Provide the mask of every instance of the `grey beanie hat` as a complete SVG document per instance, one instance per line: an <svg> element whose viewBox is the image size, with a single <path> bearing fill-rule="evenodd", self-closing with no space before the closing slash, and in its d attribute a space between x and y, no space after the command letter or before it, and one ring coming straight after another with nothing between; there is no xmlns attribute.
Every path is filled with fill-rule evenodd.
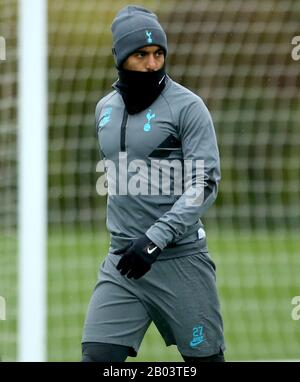
<svg viewBox="0 0 300 382"><path fill-rule="evenodd" d="M111 27L113 38L113 46L112 50L117 67L119 67L127 57L139 48L149 45L159 45L164 51L167 56L167 37L155 14L148 10L139 6L129 5L119 11L114 20Z"/></svg>

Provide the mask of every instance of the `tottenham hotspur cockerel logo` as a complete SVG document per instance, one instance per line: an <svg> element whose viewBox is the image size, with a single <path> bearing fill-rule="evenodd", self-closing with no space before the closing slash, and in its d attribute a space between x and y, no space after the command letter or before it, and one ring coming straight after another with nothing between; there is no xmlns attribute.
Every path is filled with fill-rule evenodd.
<svg viewBox="0 0 300 382"><path fill-rule="evenodd" d="M151 119L155 118L156 114L154 113L153 115L151 109L149 109L148 114L147 112L146 117L148 122L144 124L144 131L150 131L151 129Z"/></svg>
<svg viewBox="0 0 300 382"><path fill-rule="evenodd" d="M147 41L148 43L152 43L153 42L152 37L152 32L146 31Z"/></svg>

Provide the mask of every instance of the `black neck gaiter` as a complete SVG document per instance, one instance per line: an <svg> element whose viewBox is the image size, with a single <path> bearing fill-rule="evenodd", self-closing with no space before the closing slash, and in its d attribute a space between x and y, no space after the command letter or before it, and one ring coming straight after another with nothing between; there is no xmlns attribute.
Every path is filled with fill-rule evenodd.
<svg viewBox="0 0 300 382"><path fill-rule="evenodd" d="M118 81L112 86L121 94L127 110L129 114L136 114L150 106L160 94L164 88L166 83L166 77L165 67L157 71L149 72L132 71L121 69L118 71L119 75Z"/></svg>

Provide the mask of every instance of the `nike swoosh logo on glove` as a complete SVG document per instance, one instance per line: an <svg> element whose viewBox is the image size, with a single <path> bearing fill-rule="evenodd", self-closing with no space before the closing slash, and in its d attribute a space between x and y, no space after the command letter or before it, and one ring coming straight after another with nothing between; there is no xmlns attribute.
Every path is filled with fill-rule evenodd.
<svg viewBox="0 0 300 382"><path fill-rule="evenodd" d="M148 248L147 249L148 254L152 254L157 248L157 246L153 247L152 249Z"/></svg>

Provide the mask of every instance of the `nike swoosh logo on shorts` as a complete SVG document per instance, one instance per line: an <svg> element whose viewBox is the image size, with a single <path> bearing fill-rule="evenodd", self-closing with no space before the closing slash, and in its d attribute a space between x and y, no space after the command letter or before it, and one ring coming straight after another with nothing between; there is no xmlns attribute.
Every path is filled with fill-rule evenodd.
<svg viewBox="0 0 300 382"><path fill-rule="evenodd" d="M190 342L190 346L193 347L194 347L200 344L204 341L204 338L200 337L199 338L195 338Z"/></svg>

